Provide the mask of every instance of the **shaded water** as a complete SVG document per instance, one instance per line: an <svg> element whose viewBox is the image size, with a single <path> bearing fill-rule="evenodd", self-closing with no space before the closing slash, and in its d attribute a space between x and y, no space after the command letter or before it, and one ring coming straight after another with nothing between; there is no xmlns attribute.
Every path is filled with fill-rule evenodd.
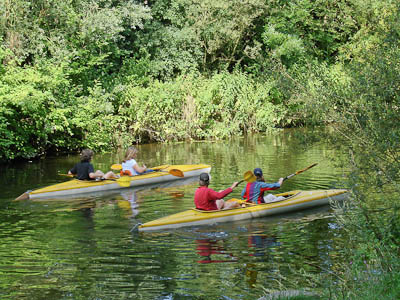
<svg viewBox="0 0 400 300"><path fill-rule="evenodd" d="M257 299L264 294L264 288L271 290L310 287L310 283L298 274L304 271L317 274L333 271L342 259L340 249L345 238L333 219L331 208L325 207L276 217L150 233L138 233L130 230L139 222L145 222L193 207L193 197L198 179L188 179L161 186L138 189L125 189L113 192L81 195L74 197L50 200L13 202L12 200L27 190L69 180L56 174L66 172L80 157L74 155L3 166L0 177L0 299ZM317 166L287 181L280 190L340 188L338 181L342 176L342 171L334 168L328 161L327 156L338 155L328 144L306 149L301 147L291 130L272 135L262 135L221 142L202 142L139 146L139 161L148 165L206 163L212 165L210 187L217 190L224 189L242 178L244 172L255 167L263 168L266 180L271 182L317 162ZM123 153L96 155L92 164L104 171L122 159ZM239 197L244 184L229 196Z"/></svg>

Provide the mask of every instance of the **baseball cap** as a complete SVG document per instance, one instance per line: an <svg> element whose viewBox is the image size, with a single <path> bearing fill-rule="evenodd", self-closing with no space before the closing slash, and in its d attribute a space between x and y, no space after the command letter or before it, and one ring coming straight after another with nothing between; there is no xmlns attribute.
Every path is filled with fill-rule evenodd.
<svg viewBox="0 0 400 300"><path fill-rule="evenodd" d="M201 172L200 177L199 179L204 182L208 182L209 180L209 174L207 173L202 173Z"/></svg>
<svg viewBox="0 0 400 300"><path fill-rule="evenodd" d="M255 168L253 172L254 174L255 175L259 177L263 176L263 173L261 168Z"/></svg>

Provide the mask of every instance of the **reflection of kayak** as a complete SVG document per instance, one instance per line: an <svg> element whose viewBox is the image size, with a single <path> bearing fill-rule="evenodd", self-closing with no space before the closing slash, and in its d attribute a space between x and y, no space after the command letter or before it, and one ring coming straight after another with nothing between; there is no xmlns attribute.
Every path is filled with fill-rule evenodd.
<svg viewBox="0 0 400 300"><path fill-rule="evenodd" d="M241 220L261 217L290 212L328 204L330 200L334 200L339 201L344 200L347 196L347 190L343 189L333 189L329 190L324 190L302 191L298 190L275 195L285 197L285 199L276 202L254 205L249 204L245 207L218 211L204 211L193 209L188 210L152 221L143 224L138 227L138 231L146 231L177 228L188 226L194 226ZM229 200L230 201L234 200L243 202L237 199Z"/></svg>
<svg viewBox="0 0 400 300"><path fill-rule="evenodd" d="M212 263L228 263L226 262L230 263L239 261L237 259L229 260L216 260L206 259L204 260L200 260L196 262L199 263L203 263L201 264Z"/></svg>
<svg viewBox="0 0 400 300"><path fill-rule="evenodd" d="M123 188L119 183L114 180L92 181L85 181L74 179L73 180L26 192L16 199L20 200L24 199L47 198L72 195L76 194L96 192L114 190ZM189 177L198 176L203 172L209 173L211 169L211 165L199 164L195 164L191 165L178 165L160 166L153 169L160 169L163 171L157 171L141 175L129 177L130 181L129 187L137 187L147 185L164 183L169 181L182 180ZM178 169L182 171L184 175L184 178L173 176L167 172L171 169Z"/></svg>

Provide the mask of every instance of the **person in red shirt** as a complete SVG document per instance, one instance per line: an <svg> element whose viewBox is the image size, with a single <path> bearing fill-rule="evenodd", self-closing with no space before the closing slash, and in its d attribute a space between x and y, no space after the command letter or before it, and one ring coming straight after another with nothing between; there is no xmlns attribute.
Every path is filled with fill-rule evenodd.
<svg viewBox="0 0 400 300"><path fill-rule="evenodd" d="M238 182L234 182L231 187L219 192L217 192L210 188L208 188L210 178L208 173L202 173L199 179L199 183L200 187L195 191L194 200L195 205L197 209L204 210L216 210L227 209L241 206L237 201L226 202L221 198L223 198L232 192L234 188L238 185Z"/></svg>

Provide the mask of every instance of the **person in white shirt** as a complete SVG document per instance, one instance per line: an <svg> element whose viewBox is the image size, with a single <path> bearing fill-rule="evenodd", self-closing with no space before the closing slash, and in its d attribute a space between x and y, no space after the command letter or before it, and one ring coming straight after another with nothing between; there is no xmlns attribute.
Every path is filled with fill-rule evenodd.
<svg viewBox="0 0 400 300"><path fill-rule="evenodd" d="M147 169L146 165L140 166L139 165L136 161L138 150L134 147L132 146L128 148L126 152L125 157L122 163L122 169L121 174L124 175L134 176L146 173L153 171L154 170L147 170Z"/></svg>

